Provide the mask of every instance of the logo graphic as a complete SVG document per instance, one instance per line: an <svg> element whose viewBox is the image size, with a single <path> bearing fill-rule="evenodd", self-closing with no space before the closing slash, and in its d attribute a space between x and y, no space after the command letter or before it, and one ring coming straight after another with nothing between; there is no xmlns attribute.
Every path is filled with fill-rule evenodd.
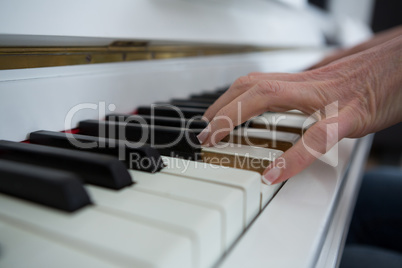
<svg viewBox="0 0 402 268"><path fill-rule="evenodd" d="M95 142L83 142L75 138L74 134L70 133L66 133L69 140L76 147L84 149L112 147L118 146L120 160L125 160L126 156L126 148L137 148L144 145L150 145L158 150L165 149L169 150L172 146L185 143L187 148L194 147L200 148L199 143L188 135L193 132L197 134L198 130L190 129L190 124L195 120L200 120L202 115L199 115L192 118L186 118L180 108L167 104L151 105L150 120L146 120L139 115L135 115L126 117L119 117L109 116L109 120L113 123L111 127L101 123L98 132L99 141ZM241 114L242 110L241 103L238 102L236 123L227 116L220 116L213 119L224 123L225 128L218 129L213 135L211 140L215 141L215 136L221 133L229 133L226 138L229 143L211 144L219 148L223 148L231 143L241 143L253 147L260 146L274 148L281 142L277 138L277 131L284 122L293 120L291 119L296 115L284 114L267 113L255 119L264 126L265 130L270 133L269 142L265 143L260 141L256 137L251 135L253 126L254 119L250 120L239 126L235 129L236 124L241 123ZM305 119L302 125L302 129L305 130L317 121L326 122L325 129L325 133L326 137L320 137L325 143L325 150L330 152L326 154L317 150L310 144L305 139L303 135L298 142L302 142L307 151L316 158L332 166L338 166L338 124L337 120L338 116L338 102L336 101L326 106L323 111L317 111L313 114ZM155 124L155 109L162 106L165 109L170 109L176 112L178 120L181 120L181 125L177 129L177 134L172 136L172 139L162 143L156 139ZM65 121L65 129L73 129L78 118L89 113L96 114L99 119L104 119L107 113L116 111L116 107L113 103L107 106L105 102L98 103L83 103L72 107L66 116ZM126 129L129 124L136 124L139 132L138 137L134 140L126 138ZM221 165L224 163L231 163L238 158L229 158L223 154L209 163L215 162ZM137 166L146 165L150 163L141 160L138 155L132 155L129 160ZM260 160L255 163L265 163L263 167L251 167L250 169L255 170L259 172L265 170L267 161ZM278 157L276 164L284 168L285 164L282 157ZM200 160L200 156L196 156L191 160Z"/></svg>

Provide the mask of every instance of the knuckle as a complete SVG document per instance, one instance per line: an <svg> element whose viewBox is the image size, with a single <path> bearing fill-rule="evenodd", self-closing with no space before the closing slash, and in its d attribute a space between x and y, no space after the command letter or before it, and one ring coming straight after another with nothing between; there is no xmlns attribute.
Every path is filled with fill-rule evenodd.
<svg viewBox="0 0 402 268"><path fill-rule="evenodd" d="M249 89L252 85L252 81L251 77L247 76L242 76L238 78L237 78L233 84L232 84L228 90L231 94L235 94L236 95L241 94Z"/></svg>
<svg viewBox="0 0 402 268"><path fill-rule="evenodd" d="M234 83L233 86L238 87L243 87L248 86L251 82L251 80L249 76L243 76L239 77Z"/></svg>
<svg viewBox="0 0 402 268"><path fill-rule="evenodd" d="M261 80L255 85L254 89L254 93L259 96L263 96L270 95L270 96L275 95L279 95L282 90L282 88L281 83L280 83L277 81L271 81Z"/></svg>

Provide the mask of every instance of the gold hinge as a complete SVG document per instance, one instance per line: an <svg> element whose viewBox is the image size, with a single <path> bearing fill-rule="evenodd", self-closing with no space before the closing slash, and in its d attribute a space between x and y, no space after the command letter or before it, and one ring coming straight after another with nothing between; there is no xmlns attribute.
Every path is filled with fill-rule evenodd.
<svg viewBox="0 0 402 268"><path fill-rule="evenodd" d="M0 70L58 66L118 62L161 59L206 56L215 55L239 53L273 50L273 48L267 48L243 46L227 46L221 45L217 46L209 45L191 45L185 44L154 45L144 41L139 42L127 41L117 41L108 46L96 47L0 47Z"/></svg>

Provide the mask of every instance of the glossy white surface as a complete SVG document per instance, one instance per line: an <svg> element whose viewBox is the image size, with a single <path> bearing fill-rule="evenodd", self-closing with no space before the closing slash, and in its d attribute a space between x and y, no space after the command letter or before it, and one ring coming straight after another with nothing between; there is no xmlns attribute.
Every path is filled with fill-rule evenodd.
<svg viewBox="0 0 402 268"><path fill-rule="evenodd" d="M328 227L333 219L333 212L338 201L338 197L342 190L344 175L357 140L344 139L339 143L339 161L337 166L333 167L321 161L317 161L301 173L288 180L277 194L241 239L223 262L220 267L300 267L314 267L321 251L321 247L328 232ZM322 158L333 158L338 157L333 151L331 151ZM349 203L346 210L349 214L353 204ZM361 160L354 168L361 170ZM350 180L356 180L359 178L351 176ZM367 148L367 144L360 145Z"/></svg>
<svg viewBox="0 0 402 268"><path fill-rule="evenodd" d="M271 127L271 128L277 126L286 127L305 128L316 122L316 119L304 115L285 113L274 113L268 112L270 113L265 113L251 120L253 122L261 124L264 124Z"/></svg>
<svg viewBox="0 0 402 268"><path fill-rule="evenodd" d="M336 207L334 208L334 212L328 223L328 229L327 234L322 237L321 242L322 246L318 257L315 262L315 267L338 267L342 254L348 231L348 227L350 223L355 203L358 195L366 161L370 151L372 140L375 134L371 134L359 140L358 145L354 152L353 162L351 163L343 185L338 197Z"/></svg>
<svg viewBox="0 0 402 268"><path fill-rule="evenodd" d="M207 208L167 198L138 191L133 192L135 185L119 191L105 189L100 187L92 186L87 185L86 188L96 206L101 210L114 216L119 216L125 218L129 218L146 224L187 238L192 241L194 256L194 267L211 267L219 258L224 253L223 242L223 237L221 228L221 219L218 212Z"/></svg>
<svg viewBox="0 0 402 268"><path fill-rule="evenodd" d="M323 51L315 50L295 50L248 54L166 60L145 61L122 63L98 64L83 66L74 66L13 70L0 70L0 121L3 125L0 129L0 138L17 141L24 140L29 132L42 129L59 131L75 127L79 120L104 118L106 112L129 113L139 106L176 97L183 98L192 93L227 85L231 83L239 76L244 75L252 71L294 71L307 67L323 55ZM73 120L65 120L70 111ZM111 104L115 104L115 110L109 109ZM75 106L78 110L72 110Z"/></svg>
<svg viewBox="0 0 402 268"><path fill-rule="evenodd" d="M180 267L187 268L193 266L193 252L191 241L185 237L156 228L140 222L113 216L91 207L84 208L73 214L61 212L0 194L0 216L15 220L43 235L74 247L85 253L94 255L106 262L111 262L123 266L154 267Z"/></svg>
<svg viewBox="0 0 402 268"><path fill-rule="evenodd" d="M177 176L167 174L159 173L152 174L133 170L128 170L136 182L135 190L148 192L190 203L214 209L220 213L221 217L222 225L223 241L225 249L229 248L243 230L244 214L243 216L244 208L243 209L244 202L242 192L238 189L231 188L219 185Z"/></svg>
<svg viewBox="0 0 402 268"><path fill-rule="evenodd" d="M354 201L356 189L359 183L359 174L368 149L368 139L363 139L357 148L348 176L344 178L344 173L357 140L343 140L339 145L338 156L333 150L322 157L327 163L329 158L339 157L338 166L333 167L318 161L306 170L288 181L247 230L235 247L218 267L243 267L246 263L252 267L264 267L268 265L283 267L334 267L342 250L342 240ZM88 208L74 214L72 218L67 214L0 195L0 222L9 221L16 222L17 234L28 230L34 232L37 237L27 234L27 245L23 249L29 250L29 243L38 241L45 247L57 243L52 251L56 254L65 254L91 264L99 261L106 266L110 263L134 263L132 259L126 259L121 251L116 257L112 251L104 255L98 247L99 241L109 241L109 233L95 239L93 235L97 232L98 226L92 231L92 235L81 235L81 231L73 235L69 233L77 226L86 226L90 228L98 222L107 223L114 222L116 217L130 221L130 225L107 225L103 232L110 232L110 226L124 228L116 232L132 230L131 222L135 222L134 226L145 224L150 228L155 228L185 237L184 230L179 231L171 226L163 226L167 223L181 224L176 221L198 222L196 215L194 219L180 218L180 210L185 211L193 206L193 201L170 194L159 197L152 196L150 204L143 203L154 189L158 192L158 186L142 193L135 190L139 184L121 192L109 191L95 187L89 187L94 200L99 204L94 208ZM279 185L270 186L261 185L262 206L271 199ZM176 200L179 205L171 218L162 212L171 212L170 206L174 205ZM37 263L42 263L41 251L34 250L31 254L38 254ZM4 261L12 261L13 255L7 254ZM186 180L192 181L191 177L204 177L191 174ZM13 250L13 243L3 248ZM158 210L162 213L162 217L157 219ZM181 226L186 226L187 222L183 222ZM135 206L137 201L142 206ZM88 242L81 245L83 240ZM94 255L99 259L93 260ZM166 204L157 203L167 201ZM74 263L74 259L67 263Z"/></svg>
<svg viewBox="0 0 402 268"><path fill-rule="evenodd" d="M239 128L232 131L233 135L239 135L247 137L259 138L264 139L270 139L274 141L280 141L289 142L293 144L295 144L300 137L300 135L292 133L280 131L272 131L267 129L263 129L247 127L248 128Z"/></svg>
<svg viewBox="0 0 402 268"><path fill-rule="evenodd" d="M220 142L214 147L202 147L202 152L207 152L214 153L222 155L231 155L244 157L251 158L262 159L270 161L273 161L280 156L283 152L279 150L272 149L238 144Z"/></svg>
<svg viewBox="0 0 402 268"><path fill-rule="evenodd" d="M87 254L79 249L63 244L46 237L42 236L29 228L24 228L12 221L7 221L0 216L0 265L2 267L14 268L25 267L29 264L30 268L56 267L63 268L80 267L88 267L111 268L117 266L95 256ZM62 256L63 261L60 260Z"/></svg>
<svg viewBox="0 0 402 268"><path fill-rule="evenodd" d="M88 108L75 114L72 126L81 119L100 118L104 116L100 108L100 102L105 101L106 113L109 104L116 104L116 112L131 112L134 107L174 97L184 97L193 92L228 84L239 76L255 70L266 71L294 71L308 66L323 54L319 51L285 51L279 52L159 61L113 64L0 71L0 120L2 124L0 131L0 139L22 140L28 132L41 129L58 130L65 129L64 120L69 110L77 104L93 104L98 105L96 109ZM304 172L288 181L248 230L222 265L224 267L265 267L269 264L297 267L312 267L320 254L322 245L326 246L327 240L333 241L339 232L334 232L334 236L328 236L327 230L333 218L331 213L338 199L334 198L340 191L339 183L355 141L346 140L341 143L338 151L339 159L334 151L323 157L329 163L339 163L337 168L318 161ZM64 243L85 255L95 256L103 263L117 263L121 265L133 266L138 263L132 260L133 256L118 246L109 250L109 243L102 249L102 243L94 245L82 241L82 236L65 234L63 229L51 234L50 240ZM34 216L33 210L23 205L10 205L9 215L29 226L30 231L42 230L43 219L48 219L47 213L54 210L45 209ZM105 226L96 227L97 239L102 240L100 233L108 231L109 226L128 227L127 221L119 219L103 221L104 212L96 211L88 214L88 224L80 225L84 230L90 225L99 225L101 219ZM177 256L189 253L185 248L193 246L191 240L179 240L184 246L173 253ZM262 187L263 200L268 200L272 193L272 188ZM240 186L229 189L238 191L240 199L244 198L245 189ZM344 215L354 205L347 202L339 215ZM242 218L239 224L242 228L244 220L244 208L237 211ZM330 259L337 255L330 247L326 252ZM0 208L9 207L9 202L0 201ZM127 244L126 237L122 232L119 237ZM244 207L245 200L237 202L239 207ZM191 266L191 258L182 261ZM165 192L163 198L169 198L170 192ZM361 170L361 164L357 163L356 168ZM194 180L202 180L193 174ZM24 215L31 215L29 221ZM343 232L342 223L338 227Z"/></svg>
<svg viewBox="0 0 402 268"><path fill-rule="evenodd" d="M261 185L261 199L260 206L262 211L268 203L269 203L280 188L281 187L283 183L279 183L274 185L267 185L263 183Z"/></svg>
<svg viewBox="0 0 402 268"><path fill-rule="evenodd" d="M210 164L168 157L163 156L163 159L166 166L165 168L161 170L161 173L165 173L208 182L226 186L233 188L239 189L243 192L244 206L244 228L256 217L260 210L260 198L261 176L259 173L255 172Z"/></svg>
<svg viewBox="0 0 402 268"><path fill-rule="evenodd" d="M0 46L73 46L108 45L115 41L142 40L157 42L193 42L201 43L255 45L294 47L317 47L325 43L320 30L309 18L305 13L271 1L256 0L244 1L223 0L219 1L147 0L138 0L134 1L124 0L99 0L95 2L91 0L69 1L69 2L46 0L28 1L20 0L0 1Z"/></svg>

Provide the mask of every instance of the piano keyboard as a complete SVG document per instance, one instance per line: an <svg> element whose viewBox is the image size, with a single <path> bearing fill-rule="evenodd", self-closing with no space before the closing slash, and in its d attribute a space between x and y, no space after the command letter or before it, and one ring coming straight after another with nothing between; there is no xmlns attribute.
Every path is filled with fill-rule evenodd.
<svg viewBox="0 0 402 268"><path fill-rule="evenodd" d="M16 180L2 180L0 187L0 267L20 267L28 264L32 267L42 267L56 264L60 267L82 266L96 267L213 267L242 234L278 191L281 185L269 186L261 183L261 173L269 163L290 147L300 138L298 134L240 127L216 147L201 148L194 137L207 125L202 120L178 120L170 109L158 107L152 115L150 107L140 107L137 115L110 115L106 117L107 121L83 121L78 125L79 134L44 131L37 131L30 134L30 144L0 141L0 160L0 173ZM163 144L168 139L174 139L179 131L184 130L177 123L187 124L186 130L195 146L180 139L178 145L160 150L161 155L151 147L127 148L122 141L109 139L110 129L117 127L115 134L119 137L118 117L122 120L152 120L154 124L150 127L156 134L154 145ZM193 96L188 100L173 100L170 105L176 104L185 117L202 116L206 106L220 95L223 92ZM215 165L211 159L220 157L242 156L242 163L248 165L247 160L259 160L259 168L241 167L234 162ZM125 137L132 142L138 142L144 125L129 123L125 129ZM103 143L104 147L94 146L79 150L69 142L68 137L73 137L82 144ZM128 158L131 152L137 155L136 161L147 160L149 165L130 166ZM125 162L117 161L121 149L125 150ZM101 126L105 127L104 135L97 135ZM247 141L252 142L253 146L246 145ZM11 171L6 168L10 166L15 167ZM26 182L34 181L35 185Z"/></svg>

